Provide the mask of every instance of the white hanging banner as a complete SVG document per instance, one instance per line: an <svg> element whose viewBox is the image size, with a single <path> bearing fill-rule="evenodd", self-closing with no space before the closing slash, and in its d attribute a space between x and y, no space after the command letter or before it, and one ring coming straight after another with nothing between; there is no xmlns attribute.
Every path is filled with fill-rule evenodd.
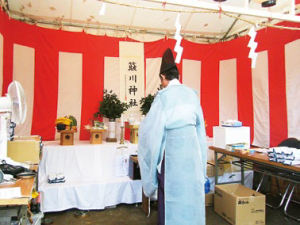
<svg viewBox="0 0 300 225"><path fill-rule="evenodd" d="M144 83L144 43L126 42L119 42L119 51L120 73L120 100L123 102L131 103L132 107L127 112L140 112L140 101L143 96L144 98L144 90L145 92Z"/></svg>

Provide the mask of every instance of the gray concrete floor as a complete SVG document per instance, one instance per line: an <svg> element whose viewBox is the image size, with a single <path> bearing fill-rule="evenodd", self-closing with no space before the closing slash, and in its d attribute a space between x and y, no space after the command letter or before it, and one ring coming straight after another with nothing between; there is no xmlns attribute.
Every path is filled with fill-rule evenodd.
<svg viewBox="0 0 300 225"><path fill-rule="evenodd" d="M44 220L44 224L51 224L47 222L53 221L52 225L53 224L58 225L85 225L89 224L96 225L153 225L157 224L157 206L156 202L151 202L151 213L150 217L146 217L145 213L141 210L141 204L122 204L118 205L114 208L110 208L103 210L95 210L89 211L89 217L85 218L75 218L75 213L78 212L78 209L72 209L61 212L45 213ZM283 208L277 209L272 209L266 206L266 225L299 225L300 223L296 221L285 216L283 212ZM206 207L206 225L227 225L230 224L217 214L214 211L213 205L209 207ZM292 202L290 204L289 211L300 218L300 206ZM271 196L267 196L267 202L272 203L276 203L280 200Z"/></svg>

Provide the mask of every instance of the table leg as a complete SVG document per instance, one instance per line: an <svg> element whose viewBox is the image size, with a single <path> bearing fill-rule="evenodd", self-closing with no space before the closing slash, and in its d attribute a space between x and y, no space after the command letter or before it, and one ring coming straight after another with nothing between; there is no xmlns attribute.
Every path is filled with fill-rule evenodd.
<svg viewBox="0 0 300 225"><path fill-rule="evenodd" d="M241 184L244 185L244 162L241 158Z"/></svg>
<svg viewBox="0 0 300 225"><path fill-rule="evenodd" d="M22 205L21 208L21 225L27 225L27 205Z"/></svg>
<svg viewBox="0 0 300 225"><path fill-rule="evenodd" d="M299 222L300 222L300 218L298 218L287 213L288 206L294 191L297 184L295 183L293 183L293 186L288 198L284 208L284 214L288 217L293 219Z"/></svg>
<svg viewBox="0 0 300 225"><path fill-rule="evenodd" d="M215 185L218 185L218 154L215 150L214 154L215 156Z"/></svg>

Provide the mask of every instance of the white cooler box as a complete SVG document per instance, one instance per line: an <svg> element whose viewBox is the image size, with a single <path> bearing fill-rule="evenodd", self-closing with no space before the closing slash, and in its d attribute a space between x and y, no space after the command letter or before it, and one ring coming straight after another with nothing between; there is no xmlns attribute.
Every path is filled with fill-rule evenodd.
<svg viewBox="0 0 300 225"><path fill-rule="evenodd" d="M250 148L250 127L230 127L214 126L213 129L213 146L225 149L227 144L244 143L246 143L246 148Z"/></svg>

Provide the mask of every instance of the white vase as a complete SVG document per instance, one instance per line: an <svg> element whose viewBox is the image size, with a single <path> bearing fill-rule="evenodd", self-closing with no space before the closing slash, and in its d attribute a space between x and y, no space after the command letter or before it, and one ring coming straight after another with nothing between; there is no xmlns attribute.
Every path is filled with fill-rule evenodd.
<svg viewBox="0 0 300 225"><path fill-rule="evenodd" d="M108 138L116 138L116 133L115 124L115 120L110 120L108 123Z"/></svg>
<svg viewBox="0 0 300 225"><path fill-rule="evenodd" d="M135 119L133 116L134 115L130 115L128 119L129 125L134 125Z"/></svg>

